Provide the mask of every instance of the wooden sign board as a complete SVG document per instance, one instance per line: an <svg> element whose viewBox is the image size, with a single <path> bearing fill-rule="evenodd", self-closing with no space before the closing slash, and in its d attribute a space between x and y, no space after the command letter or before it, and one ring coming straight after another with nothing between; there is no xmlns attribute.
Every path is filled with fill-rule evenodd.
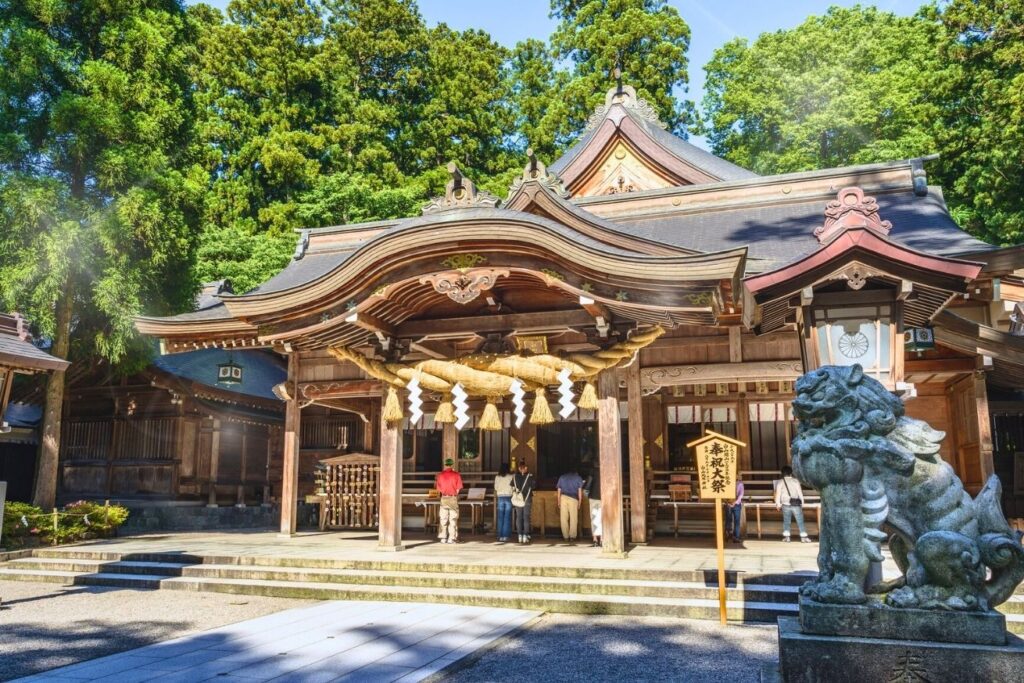
<svg viewBox="0 0 1024 683"><path fill-rule="evenodd" d="M738 457L740 448L745 447L745 443L739 441L712 431L707 431L704 436L687 444L687 448L694 447L695 451L701 498L720 499L735 498Z"/></svg>
<svg viewBox="0 0 1024 683"><path fill-rule="evenodd" d="M700 438L688 443L687 447L695 448L701 498L720 499L734 499L736 492L737 465L739 449L747 445L744 443L709 430ZM714 505L715 511L720 623L725 625L727 621L723 518L721 502Z"/></svg>

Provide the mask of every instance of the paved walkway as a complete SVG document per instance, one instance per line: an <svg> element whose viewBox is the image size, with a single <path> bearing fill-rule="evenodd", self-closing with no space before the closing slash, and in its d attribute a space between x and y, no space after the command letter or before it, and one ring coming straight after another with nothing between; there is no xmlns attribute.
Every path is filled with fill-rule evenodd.
<svg viewBox="0 0 1024 683"><path fill-rule="evenodd" d="M652 545L633 547L625 559L610 558L583 542L570 548L557 539L535 538L532 545L496 544L491 536L464 534L456 546L443 545L424 535L407 536L403 552L381 552L376 549L376 534L371 532L302 532L291 538L283 538L272 532L232 531L226 532L162 533L96 541L65 547L119 553L143 553L174 552L223 557L250 557L301 558L334 561L381 561L405 563L453 563L475 565L586 567L668 570L701 570L717 568L714 541L709 537L656 539ZM817 543L806 544L754 539L745 541L745 549L727 545L726 561L728 570L763 573L816 572Z"/></svg>
<svg viewBox="0 0 1024 683"><path fill-rule="evenodd" d="M279 680L298 683L338 681L399 681L409 683L427 678L473 652L538 617L540 613L517 610L422 604L363 602L330 602L286 611L19 679L25 681L80 683L84 681L190 683L209 680L226 681L260 681Z"/></svg>

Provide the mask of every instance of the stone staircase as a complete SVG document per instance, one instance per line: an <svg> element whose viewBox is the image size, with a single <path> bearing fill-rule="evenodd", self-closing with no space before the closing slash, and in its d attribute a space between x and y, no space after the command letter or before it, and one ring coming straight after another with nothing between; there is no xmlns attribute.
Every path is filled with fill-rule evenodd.
<svg viewBox="0 0 1024 683"><path fill-rule="evenodd" d="M347 561L281 557L203 556L165 553L127 554L69 549L36 549L28 556L0 563L0 579L128 588L201 591L325 600L383 600L451 603L570 613L678 617L718 619L717 573L709 571L524 566L395 561ZM797 589L808 577L800 574L756 575L728 573L727 605L729 620L774 623L778 616L797 615ZM1002 606L1010 631L1024 634L1024 590Z"/></svg>

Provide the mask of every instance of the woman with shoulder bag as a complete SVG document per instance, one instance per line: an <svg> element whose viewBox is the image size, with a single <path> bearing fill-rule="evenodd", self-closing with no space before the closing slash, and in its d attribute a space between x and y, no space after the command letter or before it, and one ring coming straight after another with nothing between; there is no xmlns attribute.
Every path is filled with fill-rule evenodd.
<svg viewBox="0 0 1024 683"><path fill-rule="evenodd" d="M528 472L528 468L525 462L519 462L518 471L512 478L512 491L511 502L515 529L518 535L519 544L526 544L530 542L531 525L530 521L534 483L532 475Z"/></svg>
<svg viewBox="0 0 1024 683"><path fill-rule="evenodd" d="M800 534L801 542L806 543L811 542L806 532L802 507L803 501L803 494L799 480L792 476L793 471L790 466L786 466L781 469L782 479L775 481L774 494L774 500L777 510L781 509L783 513L783 542L790 542L791 518L795 518Z"/></svg>

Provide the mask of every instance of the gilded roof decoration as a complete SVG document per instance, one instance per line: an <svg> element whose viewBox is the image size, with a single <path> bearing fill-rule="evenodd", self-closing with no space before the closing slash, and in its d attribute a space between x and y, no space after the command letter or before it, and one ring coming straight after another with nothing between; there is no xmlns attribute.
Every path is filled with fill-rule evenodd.
<svg viewBox="0 0 1024 683"><path fill-rule="evenodd" d="M529 161L521 176L515 179L510 189L508 197L514 196L526 183L535 182L549 189L559 197L567 199L570 195L559 177L555 174L548 171L545 165L536 156L532 148L526 150Z"/></svg>

